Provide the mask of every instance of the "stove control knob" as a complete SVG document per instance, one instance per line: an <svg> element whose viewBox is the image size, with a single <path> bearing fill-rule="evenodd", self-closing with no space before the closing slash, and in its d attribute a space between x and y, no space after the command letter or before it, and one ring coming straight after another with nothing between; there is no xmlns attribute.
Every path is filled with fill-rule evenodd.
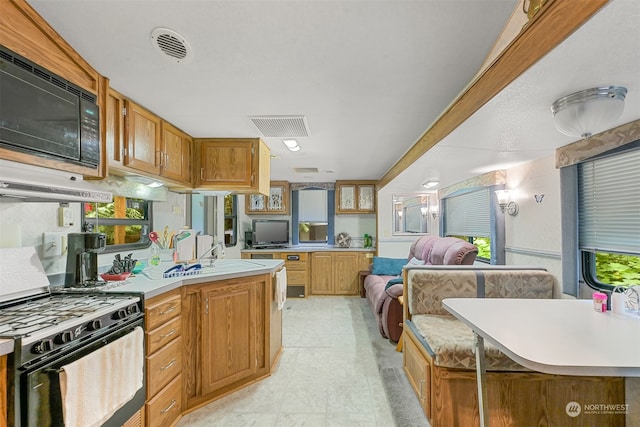
<svg viewBox="0 0 640 427"><path fill-rule="evenodd" d="M127 309L128 314L135 314L139 312L139 309L137 305L135 304L128 306Z"/></svg>
<svg viewBox="0 0 640 427"><path fill-rule="evenodd" d="M45 339L35 343L31 351L35 354L43 354L53 349L53 341L49 339Z"/></svg>
<svg viewBox="0 0 640 427"><path fill-rule="evenodd" d="M102 328L102 320L100 319L94 319L87 324L87 329L90 331L94 331L98 330Z"/></svg>
<svg viewBox="0 0 640 427"><path fill-rule="evenodd" d="M126 309L122 308L124 309L119 309L118 311L114 313L112 317L116 320L125 319L128 315L127 309Z"/></svg>
<svg viewBox="0 0 640 427"><path fill-rule="evenodd" d="M62 344L67 343L73 340L74 336L73 332L71 331L63 331L63 332L56 336L54 340L56 344Z"/></svg>

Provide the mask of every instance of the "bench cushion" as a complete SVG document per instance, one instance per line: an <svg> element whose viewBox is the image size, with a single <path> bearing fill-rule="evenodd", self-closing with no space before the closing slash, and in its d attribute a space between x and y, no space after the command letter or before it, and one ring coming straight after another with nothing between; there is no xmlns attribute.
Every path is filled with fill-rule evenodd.
<svg viewBox="0 0 640 427"><path fill-rule="evenodd" d="M442 300L446 298L472 298L477 297L500 298L521 298L548 299L553 297L556 280L553 275L543 270L508 270L500 269L492 271L488 269L434 270L417 268L408 270L408 298L409 310L412 315L422 314L446 315L450 314L442 307Z"/></svg>
<svg viewBox="0 0 640 427"><path fill-rule="evenodd" d="M476 369L474 348L474 338L472 330L463 323L450 315L414 315L408 324L416 336L423 338L422 342L433 359L434 364L441 367L467 369ZM490 343L485 340L485 350L486 370L491 371L531 371L512 360Z"/></svg>

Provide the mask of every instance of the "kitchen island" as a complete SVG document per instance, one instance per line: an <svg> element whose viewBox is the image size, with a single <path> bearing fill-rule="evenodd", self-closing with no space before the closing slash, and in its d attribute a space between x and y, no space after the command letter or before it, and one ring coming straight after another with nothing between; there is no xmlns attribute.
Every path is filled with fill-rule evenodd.
<svg viewBox="0 0 640 427"><path fill-rule="evenodd" d="M145 426L172 426L180 416L270 375L275 366L282 347L282 315L275 300L276 274L285 263L281 260L239 260L225 259L216 261L213 267L206 267L196 274L169 278L160 278L169 265L162 265L158 272L149 272L129 279L121 286L112 288L107 292L133 292L143 295L145 315L146 368L147 398L145 408Z"/></svg>

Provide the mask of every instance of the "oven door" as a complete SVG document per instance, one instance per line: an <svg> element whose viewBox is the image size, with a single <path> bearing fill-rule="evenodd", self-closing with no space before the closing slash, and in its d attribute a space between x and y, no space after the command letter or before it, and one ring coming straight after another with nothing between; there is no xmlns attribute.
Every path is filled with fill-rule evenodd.
<svg viewBox="0 0 640 427"><path fill-rule="evenodd" d="M25 372L19 375L21 402L20 410L15 412L21 416L14 421L16 426L44 426L60 427L65 426L63 416L63 401L61 389L61 368L74 362L134 331L135 327L142 327L143 321L141 319L133 323L115 331L46 364ZM142 387L135 393L134 397L117 410L103 425L108 426L121 426L135 414L144 405L146 380L144 376L145 369L143 365L143 376ZM126 375L127 370L114 367L107 375ZM79 402L85 405L92 405L89 401L80 402L83 396L78 396ZM127 381L128 377L121 380ZM144 365L144 353L142 359Z"/></svg>

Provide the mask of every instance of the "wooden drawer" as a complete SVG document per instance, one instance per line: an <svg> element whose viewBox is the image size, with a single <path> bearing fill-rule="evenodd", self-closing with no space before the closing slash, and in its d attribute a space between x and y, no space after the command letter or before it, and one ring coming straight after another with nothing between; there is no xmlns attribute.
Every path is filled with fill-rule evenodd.
<svg viewBox="0 0 640 427"><path fill-rule="evenodd" d="M308 275L307 271L294 271L287 269L287 285L306 285L308 282Z"/></svg>
<svg viewBox="0 0 640 427"><path fill-rule="evenodd" d="M146 403L146 420L147 426L158 427L163 427L172 425L181 414L182 408L182 378L180 374L174 379L156 396Z"/></svg>
<svg viewBox="0 0 640 427"><path fill-rule="evenodd" d="M181 296L179 292L175 292L165 298L161 298L157 300L153 299L149 302L151 303L145 307L146 325L146 330L152 330L168 321L168 320L178 316L181 314Z"/></svg>
<svg viewBox="0 0 640 427"><path fill-rule="evenodd" d="M410 384L417 396L421 406L426 414L427 418L431 419L431 391L430 368L424 357L414 342L411 335L405 331L401 339L403 339L403 363L405 372Z"/></svg>
<svg viewBox="0 0 640 427"><path fill-rule="evenodd" d="M295 269L299 270L307 268L308 253L282 253L281 257L285 262L285 266L289 269Z"/></svg>
<svg viewBox="0 0 640 427"><path fill-rule="evenodd" d="M182 368L182 338L180 337L172 341L163 348L147 358L147 398L152 397L175 377L179 374Z"/></svg>
<svg viewBox="0 0 640 427"><path fill-rule="evenodd" d="M146 333L147 355L150 355L162 348L169 342L175 339L181 335L181 317L177 317L172 319L155 329Z"/></svg>

